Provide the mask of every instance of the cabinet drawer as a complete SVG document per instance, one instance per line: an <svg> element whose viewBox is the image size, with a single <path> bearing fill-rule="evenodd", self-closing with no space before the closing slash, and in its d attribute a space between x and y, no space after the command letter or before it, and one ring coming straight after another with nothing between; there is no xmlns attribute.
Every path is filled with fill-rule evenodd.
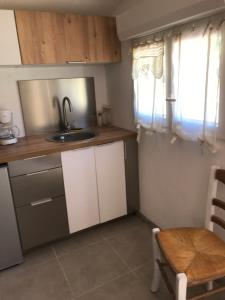
<svg viewBox="0 0 225 300"><path fill-rule="evenodd" d="M46 199L45 201L22 207L16 209L19 227L23 250L27 250L37 246L57 239L62 238L68 235L68 224L66 208L65 197L63 196L52 199Z"/></svg>
<svg viewBox="0 0 225 300"><path fill-rule="evenodd" d="M15 161L13 162L9 162L8 165L10 177L12 177L26 174L30 173L37 172L49 169L56 168L61 166L61 158L60 154L56 154L46 155L42 156L34 157L22 160Z"/></svg>
<svg viewBox="0 0 225 300"><path fill-rule="evenodd" d="M35 201L38 201L47 198L53 198L59 196L64 195L64 188L63 177L61 168L58 168L49 170L45 171L42 171L38 173L34 173L27 175L20 176L11 178L11 185L13 193L15 206L20 207Z"/></svg>

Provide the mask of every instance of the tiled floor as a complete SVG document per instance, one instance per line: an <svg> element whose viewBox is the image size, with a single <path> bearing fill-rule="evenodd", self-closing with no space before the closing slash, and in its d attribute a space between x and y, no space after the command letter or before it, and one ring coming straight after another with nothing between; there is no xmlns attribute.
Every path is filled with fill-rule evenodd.
<svg viewBox="0 0 225 300"><path fill-rule="evenodd" d="M103 225L97 228L82 233L67 241L60 242L51 246L43 248L31 253L25 257L25 262L21 265L0 273L0 300L70 300L74 299L87 300L167 300L171 299L162 281L158 294L152 294L149 289L150 283L152 276L152 261L151 228L134 215L109 224ZM207 298L210 300L220 300L225 299L225 292L223 295Z"/></svg>

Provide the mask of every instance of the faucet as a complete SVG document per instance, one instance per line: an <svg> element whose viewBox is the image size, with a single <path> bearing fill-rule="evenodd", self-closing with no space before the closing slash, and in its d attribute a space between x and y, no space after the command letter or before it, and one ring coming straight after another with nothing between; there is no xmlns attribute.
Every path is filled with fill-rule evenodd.
<svg viewBox="0 0 225 300"><path fill-rule="evenodd" d="M63 125L65 130L67 131L71 130L71 127L68 121L66 111L66 103L67 103L69 107L69 111L72 112L73 110L71 101L68 97L64 97L63 100L62 104L63 110Z"/></svg>

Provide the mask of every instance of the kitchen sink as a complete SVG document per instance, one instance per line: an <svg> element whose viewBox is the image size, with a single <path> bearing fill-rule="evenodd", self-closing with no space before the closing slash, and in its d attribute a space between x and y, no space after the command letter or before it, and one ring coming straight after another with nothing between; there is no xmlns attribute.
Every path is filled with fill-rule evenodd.
<svg viewBox="0 0 225 300"><path fill-rule="evenodd" d="M67 142L71 142L83 140L94 138L96 136L95 132L91 131L79 131L81 132L76 132L60 133L53 135L52 135L48 137L47 138L48 141L64 143Z"/></svg>

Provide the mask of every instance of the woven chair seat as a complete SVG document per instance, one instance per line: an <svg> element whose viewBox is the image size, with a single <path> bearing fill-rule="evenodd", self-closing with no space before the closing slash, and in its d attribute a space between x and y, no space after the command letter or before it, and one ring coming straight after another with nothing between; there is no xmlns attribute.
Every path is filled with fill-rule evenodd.
<svg viewBox="0 0 225 300"><path fill-rule="evenodd" d="M225 243L212 232L206 229L188 228L178 228L174 229L162 230L157 235L158 242L162 252L163 252L165 258L176 274L181 273L185 273L187 277L189 286L208 281L212 279L214 280L225 276Z"/></svg>

